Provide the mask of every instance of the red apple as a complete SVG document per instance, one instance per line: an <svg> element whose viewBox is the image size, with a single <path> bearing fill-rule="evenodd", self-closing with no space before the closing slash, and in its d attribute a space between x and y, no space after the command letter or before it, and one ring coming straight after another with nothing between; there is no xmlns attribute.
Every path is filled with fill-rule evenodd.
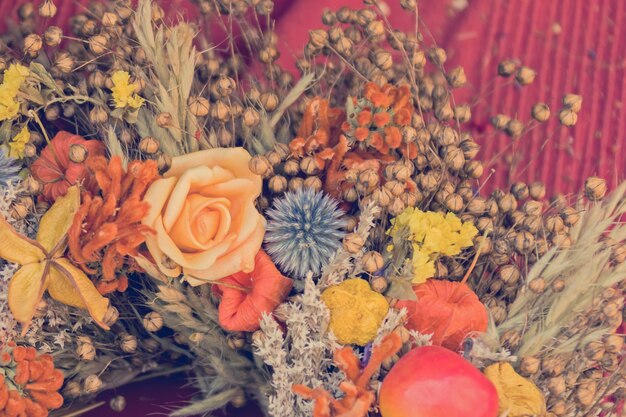
<svg viewBox="0 0 626 417"><path fill-rule="evenodd" d="M394 366L383 381L379 396L380 413L384 417L498 417L498 396L495 387L480 371L458 354L440 346L426 346L415 348L402 357Z"/></svg>

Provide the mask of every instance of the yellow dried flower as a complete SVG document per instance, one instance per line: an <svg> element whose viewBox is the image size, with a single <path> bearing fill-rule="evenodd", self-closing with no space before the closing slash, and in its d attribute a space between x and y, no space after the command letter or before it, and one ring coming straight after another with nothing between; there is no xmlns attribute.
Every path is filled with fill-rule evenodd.
<svg viewBox="0 0 626 417"><path fill-rule="evenodd" d="M8 143L9 149L9 158L21 159L25 157L25 145L29 142L30 138L30 133L25 125L18 134Z"/></svg>
<svg viewBox="0 0 626 417"><path fill-rule="evenodd" d="M323 292L321 298L331 312L330 328L341 344L354 344L363 346L370 342L374 339L381 324L389 309L389 305L384 296L372 290L368 282L358 278L346 279L340 284L329 287Z"/></svg>
<svg viewBox="0 0 626 417"><path fill-rule="evenodd" d="M508 417L522 417L538 415L543 415L546 411L545 400L542 393L533 382L519 375L509 363L504 362L491 365L484 370L484 374L494 385L497 391L499 399L499 414L507 413Z"/></svg>
<svg viewBox="0 0 626 417"><path fill-rule="evenodd" d="M143 98L139 96L136 92L140 87L136 84L130 82L130 74L125 71L116 71L111 78L113 85L111 89L116 108L124 108L129 107L133 109L137 109L141 107L144 102Z"/></svg>
<svg viewBox="0 0 626 417"><path fill-rule="evenodd" d="M392 220L392 226L387 233L392 237L401 231L408 231L408 239L412 245L413 255L412 259L414 277L412 282L416 284L424 282L435 274L435 260L442 255L453 256L457 255L465 248L473 246L473 239L479 231L469 222L463 222L453 213L444 214L433 212L424 212L410 206Z"/></svg>
<svg viewBox="0 0 626 417"><path fill-rule="evenodd" d="M18 64L12 64L4 73L3 81L0 85L0 121L9 120L15 118L19 110L19 104L16 99L17 94L22 84L30 72L28 68Z"/></svg>

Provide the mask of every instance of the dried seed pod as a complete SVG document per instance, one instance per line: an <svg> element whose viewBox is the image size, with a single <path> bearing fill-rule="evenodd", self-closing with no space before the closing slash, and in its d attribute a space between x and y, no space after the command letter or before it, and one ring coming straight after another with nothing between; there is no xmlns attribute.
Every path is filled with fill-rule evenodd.
<svg viewBox="0 0 626 417"><path fill-rule="evenodd" d="M428 52L428 57L433 64L440 67L447 61L447 54L444 49L437 47L432 47Z"/></svg>
<svg viewBox="0 0 626 417"><path fill-rule="evenodd" d="M231 114L230 107L224 101L218 100L211 106L210 111L211 117L221 122L225 122L231 119Z"/></svg>
<svg viewBox="0 0 626 417"><path fill-rule="evenodd" d="M157 153L160 148L159 142L153 137L147 136L142 139L139 143L139 147L140 151L148 155L153 155Z"/></svg>
<svg viewBox="0 0 626 417"><path fill-rule="evenodd" d="M510 213L517 209L517 201L513 195L509 193L505 193L498 201L498 206L500 210L504 213Z"/></svg>
<svg viewBox="0 0 626 417"><path fill-rule="evenodd" d="M85 336L81 338L78 343L76 350L77 355L81 361L86 361L86 362L94 360L96 355L96 351L93 343L90 338Z"/></svg>
<svg viewBox="0 0 626 417"><path fill-rule="evenodd" d="M218 96L225 97L230 96L233 92L236 87L236 83L234 79L230 77L224 75L217 80L215 84L215 90Z"/></svg>
<svg viewBox="0 0 626 417"><path fill-rule="evenodd" d="M553 291L556 293L562 292L565 287L565 282L563 279L559 278L558 278L553 281L551 286Z"/></svg>
<svg viewBox="0 0 626 417"><path fill-rule="evenodd" d="M541 228L542 224L542 220L540 216L527 216L523 219L522 223L522 227L526 230L533 234L537 233Z"/></svg>
<svg viewBox="0 0 626 417"><path fill-rule="evenodd" d="M490 121L493 126L497 129L500 130L504 130L511 119L509 116L503 114L499 114L492 117L491 117Z"/></svg>
<svg viewBox="0 0 626 417"><path fill-rule="evenodd" d="M268 183L268 187L272 193L279 194L285 192L288 186L288 181L284 176L280 175L274 175L269 179Z"/></svg>
<svg viewBox="0 0 626 417"><path fill-rule="evenodd" d="M210 107L210 103L206 98L202 97L194 96L190 96L188 100L188 109L194 116L199 117L203 117L209 114Z"/></svg>
<svg viewBox="0 0 626 417"><path fill-rule="evenodd" d="M63 32L61 28L57 26L49 26L44 32L43 38L46 45L52 47L56 47L61 43L63 36Z"/></svg>
<svg viewBox="0 0 626 417"><path fill-rule="evenodd" d="M105 315L103 319L103 322L109 327L116 323L119 317L119 312L117 308L110 304Z"/></svg>
<svg viewBox="0 0 626 417"><path fill-rule="evenodd" d="M72 399L77 398L83 394L83 391L80 383L77 381L71 380L73 381L69 381L63 389L63 396Z"/></svg>
<svg viewBox="0 0 626 417"><path fill-rule="evenodd" d="M546 193L545 185L543 183L539 182L534 182L529 185L529 191L530 197L534 199L535 200L540 200L544 198Z"/></svg>
<svg viewBox="0 0 626 417"><path fill-rule="evenodd" d="M452 193L447 196L444 203L447 209L451 211L456 213L460 212L463 208L464 207L463 200L461 196L455 193Z"/></svg>
<svg viewBox="0 0 626 417"><path fill-rule="evenodd" d="M572 207L566 207L561 211L560 215L563 220L564 224L568 226L572 226L576 224L580 219L580 212Z"/></svg>
<svg viewBox="0 0 626 417"><path fill-rule="evenodd" d="M295 177L290 179L288 185L288 189L293 192L294 192L303 188L304 186L304 182L303 178Z"/></svg>
<svg viewBox="0 0 626 417"><path fill-rule="evenodd" d="M588 360L599 361L603 357L605 353L605 348L604 343L598 341L594 341L587 344L584 349L584 353Z"/></svg>
<svg viewBox="0 0 626 417"><path fill-rule="evenodd" d="M559 120L561 124L567 127L569 127L573 126L577 123L578 117L577 113L570 109L564 109L559 112Z"/></svg>
<svg viewBox="0 0 626 417"><path fill-rule="evenodd" d="M533 235L527 231L522 231L517 233L515 239L515 248L518 252L522 254L526 254L530 252L534 248L535 240Z"/></svg>
<svg viewBox="0 0 626 417"><path fill-rule="evenodd" d="M323 185L321 180L319 177L315 176L309 176L311 177L307 177L304 181L304 187L306 188L310 188L316 191L320 191L321 190Z"/></svg>
<svg viewBox="0 0 626 417"><path fill-rule="evenodd" d="M534 80L536 76L536 71L528 67L522 66L516 71L515 79L517 83L523 86L531 84Z"/></svg>
<svg viewBox="0 0 626 417"><path fill-rule="evenodd" d="M246 343L246 339L244 335L235 333L236 334L229 334L227 337L227 343L229 347L233 350L239 350L245 347Z"/></svg>
<svg viewBox="0 0 626 417"><path fill-rule="evenodd" d="M509 120L505 127L505 133L509 136L513 138L517 138L521 136L523 132L524 127L523 123L516 119L513 119Z"/></svg>
<svg viewBox="0 0 626 417"><path fill-rule="evenodd" d="M109 405L112 410L116 412L123 412L126 407L126 398L120 395L118 395L114 397L109 401Z"/></svg>
<svg viewBox="0 0 626 417"><path fill-rule="evenodd" d="M590 405L594 402L597 390L597 385L596 381L585 379L580 381L575 394L575 399L581 406L586 407Z"/></svg>
<svg viewBox="0 0 626 417"><path fill-rule="evenodd" d="M95 374L91 374L84 379L83 385L83 389L86 394L94 394L101 390L103 384L99 376Z"/></svg>
<svg viewBox="0 0 626 417"><path fill-rule="evenodd" d="M471 109L470 105L466 104L462 104L454 107L454 118L460 123L465 123L470 121L471 119L472 114L471 113Z"/></svg>
<svg viewBox="0 0 626 417"><path fill-rule="evenodd" d="M520 372L526 376L530 376L536 374L539 370L541 364L541 360L536 357L532 356L524 356L520 362Z"/></svg>
<svg viewBox="0 0 626 417"><path fill-rule="evenodd" d="M152 311L143 317L143 325L146 330L150 332L156 332L163 327L163 319L161 315L156 311Z"/></svg>
<svg viewBox="0 0 626 417"><path fill-rule="evenodd" d="M314 157L310 156L311 157L306 157L301 160L300 165L300 170L307 175L315 175L319 173L321 168L318 164L318 163Z"/></svg>
<svg viewBox="0 0 626 417"><path fill-rule="evenodd" d="M542 369L544 373L548 376L553 377L562 375L568 362L567 358L563 356L550 356L543 359L542 365Z"/></svg>
<svg viewBox="0 0 626 417"><path fill-rule="evenodd" d="M57 53L54 60L54 68L64 74L69 74L74 70L75 64L75 60L68 52L62 51Z"/></svg>
<svg viewBox="0 0 626 417"><path fill-rule="evenodd" d="M497 71L499 76L505 77L509 77L514 74L518 67L518 66L517 62L511 59L507 59L502 61L498 64L498 69Z"/></svg>
<svg viewBox="0 0 626 417"><path fill-rule="evenodd" d="M344 237L343 242L343 248L350 253L354 254L360 251L365 243L365 242L362 236L356 233L350 233Z"/></svg>
<svg viewBox="0 0 626 417"><path fill-rule="evenodd" d="M381 269L384 265L383 257L379 252L375 251L369 251L364 254L361 261L363 265L365 270L370 273L373 273Z"/></svg>
<svg viewBox="0 0 626 417"><path fill-rule="evenodd" d="M69 160L75 163L81 163L85 161L88 155L88 153L87 149L83 146L78 144L75 144L70 146L69 153Z"/></svg>
<svg viewBox="0 0 626 417"><path fill-rule="evenodd" d="M447 147L445 156L444 161L449 169L454 172L461 170L463 168L465 161L465 156L462 150L457 147L452 145Z"/></svg>
<svg viewBox="0 0 626 417"><path fill-rule="evenodd" d="M500 279L504 282L508 284L514 284L518 282L521 276L519 269L514 265L505 265L500 269L499 274Z"/></svg>
<svg viewBox="0 0 626 417"><path fill-rule="evenodd" d="M567 405L565 401L559 398L551 397L548 403L548 408L551 414L552 414L558 417L564 416L567 412Z"/></svg>
<svg viewBox="0 0 626 417"><path fill-rule="evenodd" d="M528 283L528 286L529 290L536 294L540 294L544 292L546 287L546 284L544 279L540 277L539 277L532 280Z"/></svg>
<svg viewBox="0 0 626 417"><path fill-rule="evenodd" d="M52 0L44 0L40 5L38 9L38 12L41 17L46 18L51 18L55 16L57 12L57 7Z"/></svg>
<svg viewBox="0 0 626 417"><path fill-rule="evenodd" d="M379 188L373 191L371 196L373 201L377 204L382 207L387 207L391 202L393 196L390 191L386 188Z"/></svg>
<svg viewBox="0 0 626 417"><path fill-rule="evenodd" d="M270 92L266 92L261 94L259 100L261 104L266 111L270 112L276 109L279 105L280 101L278 97L275 93Z"/></svg>
<svg viewBox="0 0 626 417"><path fill-rule="evenodd" d="M97 55L101 55L105 53L109 50L109 37L99 34L93 36L89 38L88 43L89 48L93 53Z"/></svg>
<svg viewBox="0 0 626 417"><path fill-rule="evenodd" d="M602 199L605 195L607 191L607 186L605 180L599 177L590 177L586 179L584 187L585 194L588 199L592 201L598 201Z"/></svg>
<svg viewBox="0 0 626 417"><path fill-rule="evenodd" d="M566 385L563 376L558 376L551 378L547 379L545 386L552 395L557 396L563 394L566 390Z"/></svg>
<svg viewBox="0 0 626 417"><path fill-rule="evenodd" d="M545 122L549 119L550 115L550 109L548 105L544 103L538 103L534 105L533 106L531 110L532 117L539 122Z"/></svg>
<svg viewBox="0 0 626 417"><path fill-rule="evenodd" d="M455 68L447 74L447 80L452 88L459 88L463 86L467 83L467 78L463 67L460 66Z"/></svg>
<svg viewBox="0 0 626 417"><path fill-rule="evenodd" d="M467 175L471 178L475 179L479 179L483 175L484 169L482 163L478 161L472 160L474 161L470 161L465 164L465 171Z"/></svg>
<svg viewBox="0 0 626 417"><path fill-rule="evenodd" d="M33 58L38 56L40 51L43 46L43 40L39 35L35 34L30 34L25 37L24 42L23 53Z"/></svg>
<svg viewBox="0 0 626 417"><path fill-rule="evenodd" d="M613 353L619 353L622 351L624 344L624 340L623 336L616 334L612 334L604 337L604 342L603 344L606 352Z"/></svg>
<svg viewBox="0 0 626 417"><path fill-rule="evenodd" d="M573 94L566 94L563 98L562 100L563 106L567 108L572 110L573 112L577 113L581 110L583 98L581 95Z"/></svg>

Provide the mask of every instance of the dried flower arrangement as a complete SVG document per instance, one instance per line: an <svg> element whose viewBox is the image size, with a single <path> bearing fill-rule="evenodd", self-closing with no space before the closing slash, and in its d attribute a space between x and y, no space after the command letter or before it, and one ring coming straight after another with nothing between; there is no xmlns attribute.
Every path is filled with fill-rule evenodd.
<svg viewBox="0 0 626 417"><path fill-rule="evenodd" d="M609 193L603 179L590 177L581 196L547 198L542 183L512 183L510 189L484 193L483 163L477 159L480 147L465 126L471 117L471 106L455 102L453 92L467 83L463 68L446 69L446 51L424 40L415 0L400 0L403 8L415 17L415 30L409 33L392 28L378 0L365 0L363 9L338 8L321 16L325 28L313 30L297 64L301 77L281 68L271 21L272 0L197 0L205 22L223 26L227 42L218 42L185 21L168 27L161 6L149 0L97 2L71 20L72 36L45 21L57 12L53 0L44 0L39 7L23 5L13 29L2 35L0 50L0 343L0 415L43 416L72 402L85 404L98 392L135 380L181 371L190 371L200 393L189 405L171 413L175 416L196 415L255 399L268 415L304 417L510 416L621 416L626 396L620 332L624 300L626 183ZM526 122L498 113L491 123L515 140L551 117L549 107L537 102ZM532 84L536 72L511 59L499 64L497 73L523 87ZM566 128L576 123L583 97L567 93L557 117Z"/></svg>

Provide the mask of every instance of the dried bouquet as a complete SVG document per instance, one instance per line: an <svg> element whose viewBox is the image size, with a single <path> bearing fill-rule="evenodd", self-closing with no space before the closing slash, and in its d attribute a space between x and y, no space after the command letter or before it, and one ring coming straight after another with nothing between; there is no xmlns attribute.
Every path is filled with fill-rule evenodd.
<svg viewBox="0 0 626 417"><path fill-rule="evenodd" d="M0 46L0 416L40 417L90 402L96 393L136 380L187 371L199 391L196 398L172 416L198 415L255 400L270 417L427 417L620 416L624 413L623 337L620 333L626 284L626 230L620 221L626 210L626 182L608 194L604 179L590 177L580 195L547 197L543 184L513 182L507 190L484 191L489 178L478 156L480 147L467 126L473 107L455 101L453 91L467 83L463 68L447 68L445 51L424 37L415 0L399 0L406 12L416 18L413 32L392 28L382 2L366 0L362 9L326 10L296 63L300 74L281 68L271 14L272 0L197 0L202 17L197 24L167 22L162 8L151 0L98 2L71 19L71 34L47 22L57 11L53 0L45 0L24 5ZM492 117L493 128L509 135L513 151L521 136L552 118L547 104L536 103L524 121L501 113ZM536 72L514 59L500 62L496 74L529 89ZM556 117L565 128L576 123L583 97L566 93ZM118 397L111 407L122 411L125 401Z"/></svg>

